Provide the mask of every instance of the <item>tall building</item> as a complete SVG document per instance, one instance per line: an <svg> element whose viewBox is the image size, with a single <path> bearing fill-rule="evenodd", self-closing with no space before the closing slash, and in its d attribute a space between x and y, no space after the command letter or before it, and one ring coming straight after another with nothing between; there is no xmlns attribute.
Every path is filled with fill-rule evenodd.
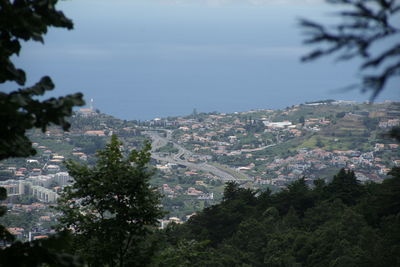
<svg viewBox="0 0 400 267"><path fill-rule="evenodd" d="M71 183L72 182L72 178L73 177L69 176L68 172L59 172L54 175L54 179L58 184L60 186L65 186Z"/></svg>

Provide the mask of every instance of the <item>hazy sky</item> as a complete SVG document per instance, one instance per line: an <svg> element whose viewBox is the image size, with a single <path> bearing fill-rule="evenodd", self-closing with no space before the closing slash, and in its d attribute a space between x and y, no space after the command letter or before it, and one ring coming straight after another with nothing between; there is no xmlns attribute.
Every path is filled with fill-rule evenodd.
<svg viewBox="0 0 400 267"><path fill-rule="evenodd" d="M297 23L299 17L313 18L319 21L327 21L332 10L319 0L141 0L76 0L60 2L60 7L74 22L74 31L51 29L45 39L45 45L38 43L24 43L21 55L14 61L27 71L29 84L39 80L42 75L51 75L57 87L52 95L61 95L79 91L84 93L86 99L94 98L95 107L106 113L125 119L143 119L190 114L195 107L198 111L209 112L213 111L230 112L261 108L281 108L307 101L331 98L367 101L370 94L362 94L358 91L339 93L332 90L354 83L357 77L357 62L336 63L330 58L307 64L300 63L300 57L312 48L302 45L302 32ZM379 99L400 99L399 89L392 84L380 95Z"/></svg>

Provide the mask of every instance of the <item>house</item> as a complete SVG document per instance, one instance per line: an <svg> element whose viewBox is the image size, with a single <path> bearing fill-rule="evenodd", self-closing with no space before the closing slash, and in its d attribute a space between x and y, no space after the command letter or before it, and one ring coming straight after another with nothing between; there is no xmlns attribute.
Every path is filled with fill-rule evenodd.
<svg viewBox="0 0 400 267"><path fill-rule="evenodd" d="M203 182L205 181L199 180L198 180L194 182L196 183L194 184L201 186L205 186L207 185Z"/></svg>
<svg viewBox="0 0 400 267"><path fill-rule="evenodd" d="M14 227L10 227L12 228L7 228L8 232L9 232L13 235L18 239L22 239L23 238L24 228Z"/></svg>
<svg viewBox="0 0 400 267"><path fill-rule="evenodd" d="M34 236L33 238L34 240L45 239L49 237L46 235L41 235L37 236Z"/></svg>
<svg viewBox="0 0 400 267"><path fill-rule="evenodd" d="M31 175L33 176L37 176L42 174L42 170L38 168L34 168L33 170L32 168Z"/></svg>
<svg viewBox="0 0 400 267"><path fill-rule="evenodd" d="M380 143L376 143L374 149L376 151L380 151L384 150L385 145Z"/></svg>
<svg viewBox="0 0 400 267"><path fill-rule="evenodd" d="M172 195L175 193L173 189L172 190L168 184L163 184L162 189L163 192L167 194Z"/></svg>
<svg viewBox="0 0 400 267"><path fill-rule="evenodd" d="M398 149L399 145L397 144L388 144L388 145L391 150L395 150Z"/></svg>
<svg viewBox="0 0 400 267"><path fill-rule="evenodd" d="M187 195L195 196L199 196L199 195L203 194L203 192L192 187L189 187L186 192Z"/></svg>
<svg viewBox="0 0 400 267"><path fill-rule="evenodd" d="M80 116L86 117L90 116L95 115L95 111L93 109L89 108L82 108L78 110L77 114L82 115Z"/></svg>
<svg viewBox="0 0 400 267"><path fill-rule="evenodd" d="M292 125L292 122L288 121L275 122L263 121L264 125L268 128L276 129L277 128L285 128Z"/></svg>
<svg viewBox="0 0 400 267"><path fill-rule="evenodd" d="M105 136L105 132L102 130L89 130L91 131L86 131L84 134L84 135L89 136Z"/></svg>
<svg viewBox="0 0 400 267"><path fill-rule="evenodd" d="M55 173L59 171L60 171L60 166L56 165L55 165L49 164L51 165L47 165L46 168L48 172Z"/></svg>
<svg viewBox="0 0 400 267"><path fill-rule="evenodd" d="M27 159L26 162L30 164L39 164L39 161L34 159Z"/></svg>

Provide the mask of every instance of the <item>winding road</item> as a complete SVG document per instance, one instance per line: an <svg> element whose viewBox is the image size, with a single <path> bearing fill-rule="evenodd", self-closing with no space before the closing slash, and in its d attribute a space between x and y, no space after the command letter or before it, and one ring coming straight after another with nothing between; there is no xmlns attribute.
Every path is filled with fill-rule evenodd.
<svg viewBox="0 0 400 267"><path fill-rule="evenodd" d="M188 159L193 156L193 152L186 149L180 145L172 141L171 134L172 136L172 130L161 130L166 133L166 137L161 136L158 131L147 131L143 133L151 138L152 142L152 158L157 160L166 162L170 163L179 164L188 167L192 169L200 170L205 172L209 172L224 181L252 181L252 179L246 175L239 173L234 169L230 168L226 166L225 168L230 170L228 171L213 165L206 163L197 163L189 162ZM178 153L171 155L166 155L162 153L157 153L156 151L167 144L169 142L173 143L174 147L178 149ZM246 179L242 177L248 177Z"/></svg>

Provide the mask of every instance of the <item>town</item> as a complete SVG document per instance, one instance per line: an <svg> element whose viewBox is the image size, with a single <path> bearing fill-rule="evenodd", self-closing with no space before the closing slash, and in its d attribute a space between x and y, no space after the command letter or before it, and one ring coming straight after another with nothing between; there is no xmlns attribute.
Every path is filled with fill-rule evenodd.
<svg viewBox="0 0 400 267"><path fill-rule="evenodd" d="M329 180L339 169L344 168L354 171L358 180L363 183L370 181L382 182L391 168L400 165L399 145L385 135L390 128L400 125L400 103L391 101L370 104L347 101L324 100L291 106L282 110L257 110L227 114L223 113L198 113L195 109L191 115L171 118L158 118L148 121L123 121L101 113L92 107L77 110L71 121L72 128L67 133L54 126L44 133L38 130L30 132L30 137L37 152L36 156L24 159L9 159L0 164L0 185L7 189L8 199L3 203L9 211L1 220L4 225L21 240L30 240L44 238L55 231L51 228L57 223L58 210L54 208L63 188L73 182L73 178L66 171L64 161L72 160L86 164L94 164L96 150L103 148L113 133L123 140L125 151L140 148L145 140L152 140L152 164L156 170L152 183L163 195L162 205L168 213L160 223L162 228L170 222L181 223L203 208L217 203L221 200L225 182L234 180L243 187L277 191L300 178L304 178L311 187L316 179Z"/></svg>

